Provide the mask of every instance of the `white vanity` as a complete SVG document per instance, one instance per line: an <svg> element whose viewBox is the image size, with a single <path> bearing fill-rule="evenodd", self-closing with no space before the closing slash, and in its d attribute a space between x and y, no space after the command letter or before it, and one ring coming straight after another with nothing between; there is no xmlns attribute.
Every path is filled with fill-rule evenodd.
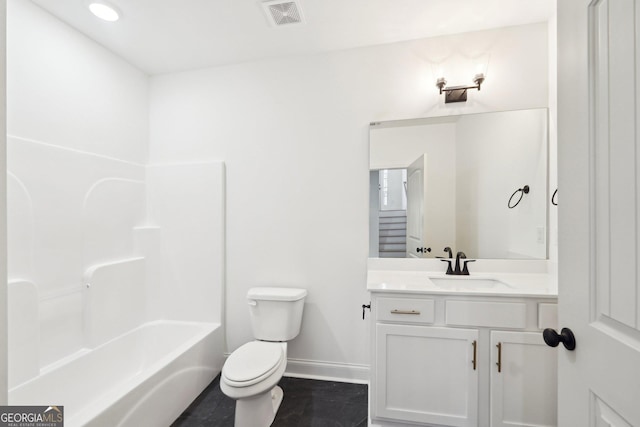
<svg viewBox="0 0 640 427"><path fill-rule="evenodd" d="M557 328L557 283L547 269L556 259L548 243L555 240L556 228L550 220L552 211L550 175L547 116L546 108L388 121L370 123L370 183L368 291L371 295L371 366L370 413L373 426L537 427L556 426L557 352L544 343L542 329ZM447 263L435 258L447 255L451 274L447 275Z"/></svg>
<svg viewBox="0 0 640 427"><path fill-rule="evenodd" d="M509 261L510 268L495 271L531 271L527 273L490 273L498 265L486 260L478 260L470 276L445 275L442 264L433 259L417 264L405 259L392 268L383 260L371 260L368 275L368 289L371 294L371 374L370 411L373 426L396 426L407 425L472 427L533 426L556 426L556 352L544 343L541 332L545 328L557 328L557 284L545 271L544 262ZM412 269L411 265L421 265L420 270Z"/></svg>

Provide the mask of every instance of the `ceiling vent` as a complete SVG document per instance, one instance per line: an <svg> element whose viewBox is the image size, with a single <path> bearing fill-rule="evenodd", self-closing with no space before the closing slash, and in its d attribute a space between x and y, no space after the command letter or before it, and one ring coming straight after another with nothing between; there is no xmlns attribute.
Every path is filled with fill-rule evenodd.
<svg viewBox="0 0 640 427"><path fill-rule="evenodd" d="M293 24L299 24L304 22L303 19L302 12L298 3L293 1L288 1L277 0L273 1L267 1L262 3L267 18L272 26L285 26Z"/></svg>

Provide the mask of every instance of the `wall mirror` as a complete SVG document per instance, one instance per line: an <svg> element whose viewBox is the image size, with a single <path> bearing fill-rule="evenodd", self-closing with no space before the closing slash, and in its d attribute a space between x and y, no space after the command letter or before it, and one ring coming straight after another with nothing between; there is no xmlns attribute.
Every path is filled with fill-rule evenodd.
<svg viewBox="0 0 640 427"><path fill-rule="evenodd" d="M399 257L432 258L446 255L444 248L449 246L454 253L462 251L470 258L499 259L547 259L548 145L547 108L370 123L370 257Z"/></svg>

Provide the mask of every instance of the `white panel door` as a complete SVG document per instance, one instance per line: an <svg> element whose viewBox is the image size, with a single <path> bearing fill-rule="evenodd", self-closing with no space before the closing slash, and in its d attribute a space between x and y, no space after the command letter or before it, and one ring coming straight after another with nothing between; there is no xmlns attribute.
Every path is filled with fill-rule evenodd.
<svg viewBox="0 0 640 427"><path fill-rule="evenodd" d="M407 256L413 258L421 257L422 255L417 252L417 248L423 247L424 243L424 218L425 212L424 205L426 161L424 154L414 161L407 169Z"/></svg>
<svg viewBox="0 0 640 427"><path fill-rule="evenodd" d="M557 350L559 359L558 421L560 427L640 426L640 147L638 136L640 110L639 65L640 33L640 0L558 0L558 132L559 190L562 194L559 206L559 326L571 328L576 336L576 351L567 351L560 345Z"/></svg>

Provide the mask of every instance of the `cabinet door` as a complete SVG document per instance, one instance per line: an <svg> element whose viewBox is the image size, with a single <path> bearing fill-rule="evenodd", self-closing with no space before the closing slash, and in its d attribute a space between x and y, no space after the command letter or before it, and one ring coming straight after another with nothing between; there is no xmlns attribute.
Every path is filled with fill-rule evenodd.
<svg viewBox="0 0 640 427"><path fill-rule="evenodd" d="M378 324L376 326L376 371L372 387L375 400L373 416L408 421L460 427L477 427L478 391L478 378L475 358L478 335L478 330L430 327L423 326Z"/></svg>
<svg viewBox="0 0 640 427"><path fill-rule="evenodd" d="M523 426L557 426L557 356L555 350L545 345L540 332L513 332L491 331L491 382L490 387L491 413L491 427Z"/></svg>

